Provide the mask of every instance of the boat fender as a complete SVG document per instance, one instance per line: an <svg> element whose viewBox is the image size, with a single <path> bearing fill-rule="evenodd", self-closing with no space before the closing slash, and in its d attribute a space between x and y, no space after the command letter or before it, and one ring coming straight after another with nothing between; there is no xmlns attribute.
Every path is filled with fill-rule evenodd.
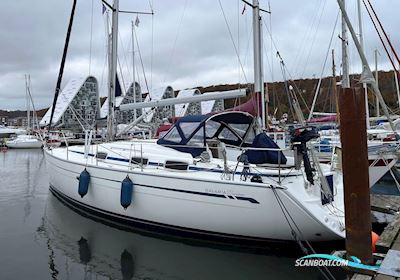
<svg viewBox="0 0 400 280"><path fill-rule="evenodd" d="M379 235L372 231L371 233L371 237L372 245L371 243L372 248L372 252L375 253L376 251L376 243L379 241L380 237Z"/></svg>
<svg viewBox="0 0 400 280"><path fill-rule="evenodd" d="M132 201L133 186L133 182L130 179L128 175L127 175L125 179L122 181L121 186L121 190L120 203L122 207L126 210L130 205Z"/></svg>
<svg viewBox="0 0 400 280"><path fill-rule="evenodd" d="M258 175L255 175L251 177L251 182L256 183L263 183L262 177Z"/></svg>
<svg viewBox="0 0 400 280"><path fill-rule="evenodd" d="M78 192L82 199L86 194L87 194L89 186L90 180L90 176L89 172L88 172L85 167L84 171L82 171L79 177L79 183Z"/></svg>

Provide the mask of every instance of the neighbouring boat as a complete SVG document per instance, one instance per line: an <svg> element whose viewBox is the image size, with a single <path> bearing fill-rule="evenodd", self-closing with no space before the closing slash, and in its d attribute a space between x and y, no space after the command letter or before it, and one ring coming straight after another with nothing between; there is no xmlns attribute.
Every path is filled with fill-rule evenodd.
<svg viewBox="0 0 400 280"><path fill-rule="evenodd" d="M13 135L25 134L28 132L24 129L18 128L14 128L1 125L0 126L0 138L4 138L9 137Z"/></svg>
<svg viewBox="0 0 400 280"><path fill-rule="evenodd" d="M37 137L33 135L18 135L17 137L6 141L6 146L10 148L23 149L41 148L43 145L42 141Z"/></svg>
<svg viewBox="0 0 400 280"><path fill-rule="evenodd" d="M158 140L141 140L114 142L95 145L48 149L45 153L52 191L65 200L89 212L123 223L202 237L241 239L256 241L277 240L294 240L293 232L297 233L297 238L314 241L324 241L344 238L344 227L342 174L332 170L330 165L320 164L322 174L312 170L296 169L293 159L284 156L276 145L265 148L269 138L263 133L256 136L255 121L251 115L241 112L225 112L211 116L188 116L179 120L164 137ZM335 190L331 199L326 199L321 188L321 174Z"/></svg>
<svg viewBox="0 0 400 280"><path fill-rule="evenodd" d="M367 142L368 148L369 179L370 188L377 183L382 177L394 167L398 159L399 153L399 147L397 142L390 142L374 141L372 140ZM340 136L336 133L334 134L324 134L316 141L312 143L315 150L321 162L327 163L331 161L333 157L337 158L337 162L339 162L341 157L341 147ZM336 166L341 170L341 165L340 163Z"/></svg>

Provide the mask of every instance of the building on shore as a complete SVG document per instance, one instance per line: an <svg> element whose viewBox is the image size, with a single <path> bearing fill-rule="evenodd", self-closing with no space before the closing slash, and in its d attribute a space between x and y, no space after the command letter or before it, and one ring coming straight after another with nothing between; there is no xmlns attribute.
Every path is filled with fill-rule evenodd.
<svg viewBox="0 0 400 280"><path fill-rule="evenodd" d="M91 75L87 77L75 78L70 80L60 93L55 108L52 123L52 127L57 128L62 128L77 131L81 131L84 129L93 129L96 125L96 121L100 115L100 106L98 84L97 79ZM50 121L52 107L51 106L40 122L40 126L47 126Z"/></svg>
<svg viewBox="0 0 400 280"><path fill-rule="evenodd" d="M131 84L127 92L123 95L116 96L115 101L115 106L118 107L123 104L127 104L137 102L142 102L143 98L142 97L141 88L139 84L135 81L135 98L134 95L133 84ZM128 124L134 121L135 117L135 114L133 110L123 111L115 110L115 116L116 124ZM109 105L108 102L108 98L106 98L102 106L101 105L100 118L105 119L107 118ZM142 115L142 109L136 109L136 118Z"/></svg>

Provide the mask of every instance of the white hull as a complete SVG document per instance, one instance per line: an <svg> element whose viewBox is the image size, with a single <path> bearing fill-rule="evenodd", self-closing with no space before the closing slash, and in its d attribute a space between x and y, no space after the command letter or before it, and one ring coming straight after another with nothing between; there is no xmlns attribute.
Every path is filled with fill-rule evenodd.
<svg viewBox="0 0 400 280"><path fill-rule="evenodd" d="M317 195L304 188L304 177L300 175L287 177L285 184L271 188L270 184L243 182L238 177L233 181L222 180L220 173L197 171L172 171L156 168L134 169L122 164L114 165L91 158L82 162L83 155L69 152L67 161L67 148L59 148L45 152L51 187L66 198L97 213L129 223L160 227L164 229L196 234L232 238L256 240L293 240L290 228L277 201L274 189L303 234L302 238L312 241L320 241L340 239L344 237L343 225L344 220L331 204L322 206L319 191ZM125 211L120 204L121 181L128 175L134 184L133 202ZM88 193L82 199L78 193L78 177L85 167L91 176ZM343 210L343 196L342 189L338 188L336 198L336 207ZM335 183L343 181L340 175L335 177Z"/></svg>
<svg viewBox="0 0 400 280"><path fill-rule="evenodd" d="M42 143L40 141L24 142L17 142L7 141L6 143L7 147L17 149L27 149L40 148L42 147Z"/></svg>
<svg viewBox="0 0 400 280"><path fill-rule="evenodd" d="M10 148L22 149L26 149L41 148L43 145L41 141L41 140L34 136L30 135L17 135L19 136L14 139L6 141L6 146Z"/></svg>
<svg viewBox="0 0 400 280"><path fill-rule="evenodd" d="M86 278L95 279L93 272L106 279L193 279L194 273L199 273L198 279L241 279L240 275L246 275L246 279L257 279L268 274L272 278L282 277L282 273L288 278L294 278L299 273L289 261L276 261L285 256L280 252L280 257L267 255L251 254L241 251L231 251L227 253L221 250L202 246L202 247L171 241L123 231L86 218L67 208L54 197L50 196L47 201L45 215L42 220L41 230L36 233L45 238L46 243L52 251L58 250L64 253L58 257L56 255L53 260L61 278L64 274L62 268L66 257L76 263L82 263L89 273ZM71 279L79 277L82 270L76 273L74 264L70 262L69 268L72 272ZM269 263L274 263L274 265L264 265Z"/></svg>

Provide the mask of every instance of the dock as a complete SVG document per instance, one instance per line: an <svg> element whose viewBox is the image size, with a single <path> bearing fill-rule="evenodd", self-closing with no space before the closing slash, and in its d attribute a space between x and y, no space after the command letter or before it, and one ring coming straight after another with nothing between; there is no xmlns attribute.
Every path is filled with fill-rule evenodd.
<svg viewBox="0 0 400 280"><path fill-rule="evenodd" d="M395 214L400 211L400 196L390 195L375 194L371 194L370 196L371 200L371 209L372 211L376 211L382 213L391 214Z"/></svg>
<svg viewBox="0 0 400 280"><path fill-rule="evenodd" d="M373 275L365 271L361 271L353 275L351 279L354 280L400 280L400 212L399 214L400 206L400 196L384 195L377 195L371 194L371 210L387 214L393 214L394 216L393 220L385 228L376 244L374 258L380 264L380 268Z"/></svg>

